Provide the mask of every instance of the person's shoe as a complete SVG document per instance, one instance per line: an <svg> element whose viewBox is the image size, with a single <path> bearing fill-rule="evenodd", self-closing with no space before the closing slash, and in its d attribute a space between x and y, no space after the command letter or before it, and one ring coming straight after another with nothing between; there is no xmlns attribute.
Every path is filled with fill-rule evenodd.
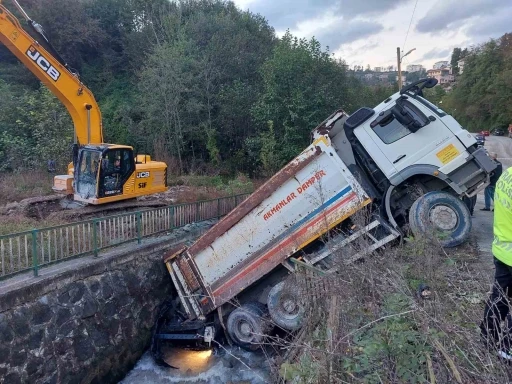
<svg viewBox="0 0 512 384"><path fill-rule="evenodd" d="M501 349L498 351L498 355L502 358L508 360L512 360L512 351L510 350Z"/></svg>
<svg viewBox="0 0 512 384"><path fill-rule="evenodd" d="M512 361L512 345L511 341L509 337L505 337L500 343L501 344L498 348L497 353L498 351L498 356L506 360L511 361Z"/></svg>
<svg viewBox="0 0 512 384"><path fill-rule="evenodd" d="M490 211L490 208L481 208L483 209L479 209L482 211Z"/></svg>
<svg viewBox="0 0 512 384"><path fill-rule="evenodd" d="M504 340L506 341L502 342L502 346L498 349L498 356L506 360L508 360L512 361L512 348L509 341L508 340Z"/></svg>

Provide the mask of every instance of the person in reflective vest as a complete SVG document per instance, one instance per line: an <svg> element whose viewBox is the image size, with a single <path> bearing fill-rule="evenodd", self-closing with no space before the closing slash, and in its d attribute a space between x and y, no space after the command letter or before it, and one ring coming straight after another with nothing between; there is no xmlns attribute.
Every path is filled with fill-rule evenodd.
<svg viewBox="0 0 512 384"><path fill-rule="evenodd" d="M494 200L494 221L493 228L494 238L492 246L492 250L495 268L495 279L491 295L487 301L484 312L484 318L480 326L481 333L485 340L497 349L500 356L508 360L512 360L512 341L509 335L509 330L512 325L510 323L505 331L502 330L501 323L506 319L509 314L509 308L508 299L512 299L512 167L509 168L501 175L496 184Z"/></svg>

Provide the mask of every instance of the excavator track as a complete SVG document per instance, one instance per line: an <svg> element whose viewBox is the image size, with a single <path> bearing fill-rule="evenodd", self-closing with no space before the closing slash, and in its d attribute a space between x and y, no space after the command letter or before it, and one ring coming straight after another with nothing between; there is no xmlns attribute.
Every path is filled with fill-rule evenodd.
<svg viewBox="0 0 512 384"><path fill-rule="evenodd" d="M141 200L133 199L102 205L85 205L78 203L60 195L51 195L47 196L41 196L25 199L17 203L12 203L0 208L0 215L20 215L37 220L68 221L81 220L115 214L161 207L169 205L169 202L158 200Z"/></svg>
<svg viewBox="0 0 512 384"><path fill-rule="evenodd" d="M85 219L102 216L129 212L143 210L160 207L167 206L168 204L164 202L155 201L139 201L135 199L130 199L104 205L79 205L75 202L68 201L68 206L62 211L53 213L48 217L57 217L64 220L78 219Z"/></svg>

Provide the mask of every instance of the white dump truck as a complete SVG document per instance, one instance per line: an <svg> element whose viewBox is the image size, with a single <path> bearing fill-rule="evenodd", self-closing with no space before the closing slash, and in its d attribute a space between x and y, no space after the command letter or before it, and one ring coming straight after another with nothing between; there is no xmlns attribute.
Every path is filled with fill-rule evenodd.
<svg viewBox="0 0 512 384"><path fill-rule="evenodd" d="M181 341L190 346L209 344L221 326L235 344L248 348L258 345L268 327L263 318L270 316L274 324L289 330L300 329L303 313L300 297L289 292L284 296L282 279L300 263L327 270L340 267L340 263L325 263L332 253L340 254L342 262L350 262L401 237L410 229L415 236L434 236L445 247L455 246L466 240L471 228L470 214L461 197L474 195L488 184L490 174L496 166L483 148L477 148L475 137L462 128L455 119L422 97L422 89L436 86L436 79L423 79L404 88L374 108L362 108L349 116L342 110L336 111L312 132L312 144L189 247L181 246L166 253L164 259L177 295L169 310L163 311L155 326L152 350L158 360L162 340ZM359 250L350 245L362 237L366 238L368 246ZM367 220L362 224L355 225L354 217L362 211Z"/></svg>

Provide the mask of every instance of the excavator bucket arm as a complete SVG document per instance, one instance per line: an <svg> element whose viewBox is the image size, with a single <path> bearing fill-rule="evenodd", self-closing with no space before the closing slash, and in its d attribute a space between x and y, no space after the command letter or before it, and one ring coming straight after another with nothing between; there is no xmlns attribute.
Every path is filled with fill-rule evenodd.
<svg viewBox="0 0 512 384"><path fill-rule="evenodd" d="M51 90L65 106L70 114L74 124L76 141L80 145L92 143L103 143L102 122L101 113L93 95L89 89L82 84L77 75L73 73L60 61L46 49L24 29L17 18L0 1L0 41L43 83ZM30 20L26 14L21 10L32 26L40 26Z"/></svg>

